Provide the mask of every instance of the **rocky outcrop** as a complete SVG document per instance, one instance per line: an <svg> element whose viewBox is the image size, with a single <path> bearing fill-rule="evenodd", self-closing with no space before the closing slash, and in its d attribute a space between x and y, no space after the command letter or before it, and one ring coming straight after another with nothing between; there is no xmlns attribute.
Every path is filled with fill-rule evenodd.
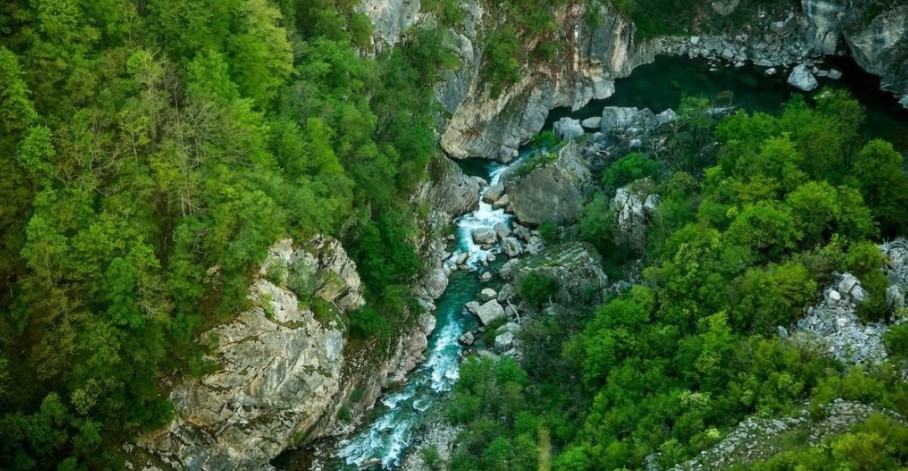
<svg viewBox="0 0 908 471"><path fill-rule="evenodd" d="M654 216L660 202L659 196L654 194L646 194L634 189L634 184L617 190L612 203L615 215L613 230L614 239L616 243L641 253L646 245L648 229L651 218Z"/></svg>
<svg viewBox="0 0 908 471"><path fill-rule="evenodd" d="M535 225L548 222L562 224L575 221L582 213L583 198L591 182L591 173L587 164L581 156L581 145L572 141L559 150L556 157L549 162L550 156L539 155L520 166L511 168L503 174L501 180L509 197L510 207L521 223Z"/></svg>
<svg viewBox="0 0 908 471"><path fill-rule="evenodd" d="M334 419L342 390L345 339L341 313L363 306L362 287L354 265L337 241L319 237L307 242L305 249L295 248L290 240L281 241L271 249L268 259L251 287L250 300L253 306L230 323L217 327L203 337L218 344L210 356L219 370L198 379L187 378L173 389L171 396L178 416L167 428L142 438L139 443L165 466L176 470L263 469L271 459L315 428L320 421ZM313 302L308 306L299 300L312 295Z"/></svg>
<svg viewBox="0 0 908 471"><path fill-rule="evenodd" d="M416 23L420 18L420 12L421 4L420 0L362 0L359 10L370 18L373 26L373 46L378 50L383 50L396 44L405 30Z"/></svg>
<svg viewBox="0 0 908 471"><path fill-rule="evenodd" d="M427 203L434 209L453 217L458 216L474 208L478 202L482 183L481 179L466 175L458 165L442 155L436 155L430 166L431 178L420 187L416 194L416 200Z"/></svg>
<svg viewBox="0 0 908 471"><path fill-rule="evenodd" d="M471 157L497 158L501 155L512 155L519 147L542 129L549 110L559 107L578 109L593 99L604 99L614 94L614 79L628 75L637 65L652 61L656 53L646 44L636 44L633 38L634 26L619 16L609 4L600 13L604 19L597 28L590 30L582 19L583 10L579 3L558 9L556 15L561 42L568 49L556 55L556 59L526 66L520 81L508 87L498 96L493 96L478 75L478 64L482 55L476 53L475 36L470 41L470 47L460 48L461 59L472 58L472 62L464 65L462 74L452 74L441 88L445 91L443 104L451 116L441 137L442 148L452 157L459 159ZM467 90L461 94L450 93L454 90Z"/></svg>
<svg viewBox="0 0 908 471"><path fill-rule="evenodd" d="M810 446L815 445L832 436L847 432L854 426L864 422L874 414L883 414L897 421L904 423L904 419L894 412L857 402L836 399L823 407L825 417L820 420L811 420L807 408L802 409L799 414L782 418L770 418L752 417L743 421L723 439L711 448L705 450L696 458L672 467L670 471L694 471L742 467L747 468L749 464L764 461L785 450L791 444L779 439L780 436L801 437L802 445ZM651 464L655 456L651 455L647 460ZM714 429L717 436L720 431Z"/></svg>
<svg viewBox="0 0 908 471"><path fill-rule="evenodd" d="M830 356L844 362L869 365L880 362L887 357L883 336L888 329L885 325L877 323L864 324L857 315L857 306L866 298L867 294L856 277L848 273L839 276L835 284L826 289L822 301L818 304L808 309L806 316L797 322L798 330L809 335L805 343L817 342L820 349Z"/></svg>
<svg viewBox="0 0 908 471"><path fill-rule="evenodd" d="M908 5L901 5L891 10L881 13L861 28L859 19L852 19L854 28L844 35L850 50L851 54L859 65L864 69L883 78L883 86L902 95L902 104L908 108ZM857 17L859 13L854 13L851 17Z"/></svg>
<svg viewBox="0 0 908 471"><path fill-rule="evenodd" d="M802 8L805 14L808 25L804 34L819 51L824 54L834 54L837 50L841 29L841 25L849 5L849 0L802 0Z"/></svg>
<svg viewBox="0 0 908 471"><path fill-rule="evenodd" d="M544 275L557 281L559 289L553 300L566 306L574 306L595 302L601 299L602 291L608 286L608 278L602 270L601 265L601 258L594 248L584 243L569 243L550 247L537 254L520 260L514 270L514 276L518 287L522 278L531 273L536 273Z"/></svg>

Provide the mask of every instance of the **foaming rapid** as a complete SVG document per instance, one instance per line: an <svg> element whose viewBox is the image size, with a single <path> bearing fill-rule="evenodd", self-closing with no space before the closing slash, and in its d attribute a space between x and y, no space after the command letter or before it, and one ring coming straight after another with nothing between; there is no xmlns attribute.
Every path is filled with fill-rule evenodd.
<svg viewBox="0 0 908 471"><path fill-rule="evenodd" d="M474 298L480 286L475 273L453 272L448 288L437 304L437 327L430 340L427 360L411 376L403 389L384 398L381 402L381 411L369 426L353 438L342 442L337 456L348 466L363 469L393 469L399 466L403 455L412 442L414 432L425 412L431 408L444 393L449 392L457 380L462 348L458 340L475 321L463 306ZM467 254L466 264L473 272L488 259L489 255L500 250L498 246L486 249L474 243L472 236L474 229L493 228L498 223L510 225L510 216L502 209L495 209L480 198L479 208L457 220L457 248L452 259ZM490 169L489 178L490 186L498 183L507 166L495 165ZM489 191L487 186L482 193Z"/></svg>

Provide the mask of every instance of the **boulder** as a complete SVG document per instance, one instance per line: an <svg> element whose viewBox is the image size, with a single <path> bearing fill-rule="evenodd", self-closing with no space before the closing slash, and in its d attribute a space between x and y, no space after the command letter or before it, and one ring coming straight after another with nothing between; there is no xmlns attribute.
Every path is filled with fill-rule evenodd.
<svg viewBox="0 0 908 471"><path fill-rule="evenodd" d="M839 80L842 78L843 74L842 72L836 69L830 69L828 73L828 77L833 80Z"/></svg>
<svg viewBox="0 0 908 471"><path fill-rule="evenodd" d="M448 284L448 278L447 274L443 268L440 267L433 269L425 279L423 284L429 297L434 300L440 298L446 289Z"/></svg>
<svg viewBox="0 0 908 471"><path fill-rule="evenodd" d="M817 88L819 84L817 80L805 64L801 64L794 68L788 78L788 83L792 86L802 91L809 92Z"/></svg>
<svg viewBox="0 0 908 471"><path fill-rule="evenodd" d="M497 294L496 291L490 288L485 288L481 290L479 297L482 302L486 302L497 298Z"/></svg>
<svg viewBox="0 0 908 471"><path fill-rule="evenodd" d="M564 141L567 141L582 136L585 132L579 120L567 117L565 117L556 122L553 126L553 131L558 137Z"/></svg>
<svg viewBox="0 0 908 471"><path fill-rule="evenodd" d="M485 227L481 227L473 230L472 234L472 238L475 243L482 245L489 245L494 244L497 240L497 235L496 231L492 228Z"/></svg>
<svg viewBox="0 0 908 471"><path fill-rule="evenodd" d="M595 130L597 131L601 129L601 125L602 119L601 117L591 117L581 121L581 125L584 129Z"/></svg>
<svg viewBox="0 0 908 471"><path fill-rule="evenodd" d="M504 303L509 301L513 299L516 294L516 290L514 285L510 283L506 283L501 289L498 293L497 299L500 303Z"/></svg>
<svg viewBox="0 0 908 471"><path fill-rule="evenodd" d="M491 272L487 271L480 275L480 281L484 283L487 282L491 281L492 277L493 279L493 275Z"/></svg>
<svg viewBox="0 0 908 471"><path fill-rule="evenodd" d="M581 155L581 146L575 142L570 142L560 150L554 161L540 165L531 161L516 168L510 168L501 176L510 200L510 207L521 223L535 225L547 222L563 224L575 221L582 215L584 196L592 181L590 168Z"/></svg>
<svg viewBox="0 0 908 471"><path fill-rule="evenodd" d="M467 311L477 316L481 305L479 302L473 301L471 301L467 303L466 302L465 307Z"/></svg>
<svg viewBox="0 0 908 471"><path fill-rule="evenodd" d="M727 16L732 14L737 8L741 0L715 0L711 2L712 9L718 14L722 16Z"/></svg>
<svg viewBox="0 0 908 471"><path fill-rule="evenodd" d="M806 33L807 38L820 53L827 54L832 54L836 52L840 33L841 19L849 4L849 0L802 0L802 8L807 19L808 25Z"/></svg>
<svg viewBox="0 0 908 471"><path fill-rule="evenodd" d="M613 229L614 238L616 243L639 251L645 248L650 216L658 204L658 196L650 195L644 199L628 186L618 189L612 203L615 213L615 219ZM651 209L647 210L647 202Z"/></svg>
<svg viewBox="0 0 908 471"><path fill-rule="evenodd" d="M434 177L426 181L419 189L416 196L417 200L426 202L434 209L448 214L452 216L458 216L475 208L479 200L478 195L481 187L479 180L465 174L457 164L439 153L432 164Z"/></svg>
<svg viewBox="0 0 908 471"><path fill-rule="evenodd" d="M498 238L503 239L511 235L511 231L504 223L498 222L493 226L493 230L494 230Z"/></svg>
<svg viewBox="0 0 908 471"><path fill-rule="evenodd" d="M497 183L487 188L485 192L483 192L482 197L483 201L489 204L493 204L501 198L504 193L504 185L500 183Z"/></svg>
<svg viewBox="0 0 908 471"><path fill-rule="evenodd" d="M503 209L507 208L510 204L510 199L509 195L505 194L500 198L493 204L493 209Z"/></svg>
<svg viewBox="0 0 908 471"><path fill-rule="evenodd" d="M602 261L597 251L591 246L585 243L567 243L548 247L540 253L521 259L516 267L515 282L516 287L526 275L534 273L543 275L557 281L558 289L553 301L566 305L582 305L588 303L595 303L608 284L608 278L602 270ZM533 307L521 302L520 310L532 311Z"/></svg>
<svg viewBox="0 0 908 471"><path fill-rule="evenodd" d="M475 338L472 332L466 332L461 336L459 337L458 342L466 346L470 346L474 344L475 342Z"/></svg>
<svg viewBox="0 0 908 471"><path fill-rule="evenodd" d="M502 250L508 257L513 258L518 256L522 253L523 249L522 245L516 238L512 237L508 237L502 240Z"/></svg>
<svg viewBox="0 0 908 471"><path fill-rule="evenodd" d="M479 317L480 322L484 325L488 325L488 324L504 317L505 315L504 310L497 300L493 299L480 306L475 314Z"/></svg>
<svg viewBox="0 0 908 471"><path fill-rule="evenodd" d="M514 340L514 335L509 332L505 332L500 334L495 337L494 346L495 350L502 352L508 350L513 346Z"/></svg>

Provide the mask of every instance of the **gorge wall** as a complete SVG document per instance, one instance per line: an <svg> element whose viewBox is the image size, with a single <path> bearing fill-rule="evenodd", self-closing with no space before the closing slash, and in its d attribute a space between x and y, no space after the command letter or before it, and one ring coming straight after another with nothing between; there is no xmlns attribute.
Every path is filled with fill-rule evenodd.
<svg viewBox="0 0 908 471"><path fill-rule="evenodd" d="M651 62L660 54L723 58L731 61L750 60L769 65L794 65L811 56L835 54L853 57L862 68L882 77L882 87L898 95L904 106L908 107L908 5L879 8L878 1L802 0L799 10L774 14L761 10L747 16L754 21L739 31L691 31L690 36L639 39L633 22L622 17L609 2L601 8L596 26L592 27L583 19L584 11L581 2L574 2L556 12L557 32L560 49L553 60L522 64L521 79L494 97L483 77L484 42L490 32L509 19L492 16L483 2L472 0L462 4L467 16L462 29L448 29L448 45L461 59L460 69L444 73L444 80L437 88L437 97L447 116L441 130L441 146L451 158L481 157L508 162L516 157L518 148L543 128L548 111L559 107L580 108L591 100L607 98L614 93L614 81L629 75L637 66ZM397 43L407 26L437 24L432 14L419 14L419 1L369 0L362 6L375 25L376 50ZM713 2L704 14L727 16L740 7L739 2ZM690 47L699 44L701 37L715 41L714 48ZM523 45L530 51L537 43L530 41Z"/></svg>

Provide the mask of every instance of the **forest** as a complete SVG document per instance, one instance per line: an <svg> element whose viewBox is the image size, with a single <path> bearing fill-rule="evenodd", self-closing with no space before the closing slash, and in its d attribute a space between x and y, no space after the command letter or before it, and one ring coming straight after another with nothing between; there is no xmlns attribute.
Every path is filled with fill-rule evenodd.
<svg viewBox="0 0 908 471"><path fill-rule="evenodd" d="M369 292L369 304L349 318L351 334L369 338L409 321L410 294L402 287L423 269L414 242L417 213L407 202L436 151L431 83L450 62L435 31L425 30L387 51L371 51L371 25L353 1L183 0L13 0L0 3L0 234L0 468L8 470L53 469L121 469L120 445L138 433L166 424L173 415L167 388L181 377L202 375L213 366L203 356L210 346L196 343L197 334L231 318L245 306L248 282L271 244L285 236L302 240L319 233L340 238L356 261Z"/></svg>
<svg viewBox="0 0 908 471"><path fill-rule="evenodd" d="M908 358L908 323L895 325L885 339L892 361L872 367L849 367L776 331L798 320L837 271L854 273L869 293L859 312L864 321L901 319L907 312L892 312L883 299L888 282L877 242L905 234L908 217L908 182L903 155L886 141L865 139L864 109L845 92L827 90L810 103L798 95L774 114L738 112L721 120L710 115L708 100L688 97L681 106L681 120L670 133L672 144L658 156L630 153L611 164L601 175L601 192L592 196L577 227L553 232L563 239L577 238L595 245L614 280L631 261L643 260L642 281L586 313L559 308L524 329L524 361L471 358L464 364L446 415L463 427L451 463L452 470L538 470L541 463L559 470L639 469L653 464L665 470L710 448L746 417L787 417L807 406L811 422L823 420L828 403L837 398L864 402L905 415L908 411L908 387L901 377ZM792 436L787 449L766 462L742 467L767 470L900 469L908 459L908 426L881 412L851 430L810 446ZM616 244L612 229L615 218L606 196L628 183L663 196L646 248L642 250ZM543 303L557 286L531 279L524 295Z"/></svg>

